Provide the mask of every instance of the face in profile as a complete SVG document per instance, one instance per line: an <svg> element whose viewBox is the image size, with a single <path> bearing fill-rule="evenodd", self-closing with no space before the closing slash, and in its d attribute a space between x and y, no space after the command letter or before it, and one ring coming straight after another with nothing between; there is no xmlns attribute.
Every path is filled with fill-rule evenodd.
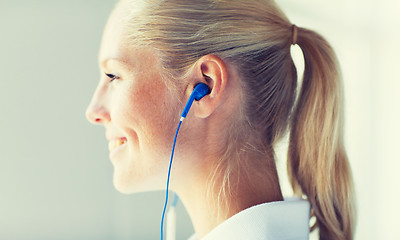
<svg viewBox="0 0 400 240"><path fill-rule="evenodd" d="M127 193L161 189L165 187L166 172L174 130L179 119L179 113L173 106L177 106L177 100L162 79L160 63L153 50L144 48L140 48L130 45L123 27L125 23L122 19L125 9L121 2L112 14L106 26L100 49L99 58L101 77L86 113L89 122L105 126L106 137L109 142L109 157L114 167L114 185L119 191Z"/></svg>

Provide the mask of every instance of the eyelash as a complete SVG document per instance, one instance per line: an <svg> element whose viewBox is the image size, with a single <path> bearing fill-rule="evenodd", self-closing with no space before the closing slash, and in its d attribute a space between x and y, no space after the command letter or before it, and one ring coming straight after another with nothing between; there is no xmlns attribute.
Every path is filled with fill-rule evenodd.
<svg viewBox="0 0 400 240"><path fill-rule="evenodd" d="M119 77L113 74L105 73L104 74L109 78L109 82L113 82L114 80L119 79Z"/></svg>

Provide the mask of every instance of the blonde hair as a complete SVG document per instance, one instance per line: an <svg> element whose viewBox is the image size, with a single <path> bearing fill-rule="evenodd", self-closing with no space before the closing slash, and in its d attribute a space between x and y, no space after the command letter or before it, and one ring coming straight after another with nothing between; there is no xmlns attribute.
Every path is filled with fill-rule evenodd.
<svg viewBox="0 0 400 240"><path fill-rule="evenodd" d="M319 228L320 239L353 239L355 220L352 179L351 172L343 142L343 97L340 73L335 54L327 42L315 32L302 28L298 28L297 43L303 50L305 62L305 69L301 89L296 102L297 74L290 53L290 46L292 42L292 25L273 0L157 0L143 1L131 1L131 9L140 3L145 6L141 9L140 16L131 16L128 27L132 44L139 45L148 45L158 50L162 64L172 79L181 79L188 69L201 57L208 54L214 54L235 65L240 73L243 89L243 104L240 110L243 117L232 125L242 124L240 128L231 128L232 133L237 142L231 141L226 148L225 157L218 167L216 171L223 171L221 193L229 192L229 174L238 167L245 168L252 165L239 163L237 157L230 158L226 156L241 152L237 148L238 142L248 151L265 151L273 159L274 154L272 146L284 136L290 126L290 138L288 154L288 168L289 178L296 194L306 197L311 204L313 213L317 217L315 226ZM216 172L211 179L215 179Z"/></svg>

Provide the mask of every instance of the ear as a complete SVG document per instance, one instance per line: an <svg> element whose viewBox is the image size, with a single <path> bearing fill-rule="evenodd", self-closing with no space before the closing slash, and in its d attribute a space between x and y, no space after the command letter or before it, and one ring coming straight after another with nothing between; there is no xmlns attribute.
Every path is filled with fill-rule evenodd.
<svg viewBox="0 0 400 240"><path fill-rule="evenodd" d="M228 74L227 67L225 63L222 59L215 55L207 55L200 58L195 64L191 71L192 73L188 76L192 76L188 89L187 94L191 94L195 85L201 82L206 83L210 90L210 93L204 97L199 101L195 101L192 111L195 116L201 118L206 118L210 116L223 102L224 91L225 91L228 82Z"/></svg>

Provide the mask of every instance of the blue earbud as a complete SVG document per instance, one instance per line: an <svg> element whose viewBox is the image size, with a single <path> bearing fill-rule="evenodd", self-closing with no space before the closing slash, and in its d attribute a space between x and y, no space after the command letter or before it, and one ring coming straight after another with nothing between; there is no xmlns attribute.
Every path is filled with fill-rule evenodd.
<svg viewBox="0 0 400 240"><path fill-rule="evenodd" d="M196 85L192 93L189 98L188 102L187 102L185 107L181 115L181 119L187 118L186 117L192 104L194 100L198 101L210 93L210 89L208 87L205 83L200 83Z"/></svg>

